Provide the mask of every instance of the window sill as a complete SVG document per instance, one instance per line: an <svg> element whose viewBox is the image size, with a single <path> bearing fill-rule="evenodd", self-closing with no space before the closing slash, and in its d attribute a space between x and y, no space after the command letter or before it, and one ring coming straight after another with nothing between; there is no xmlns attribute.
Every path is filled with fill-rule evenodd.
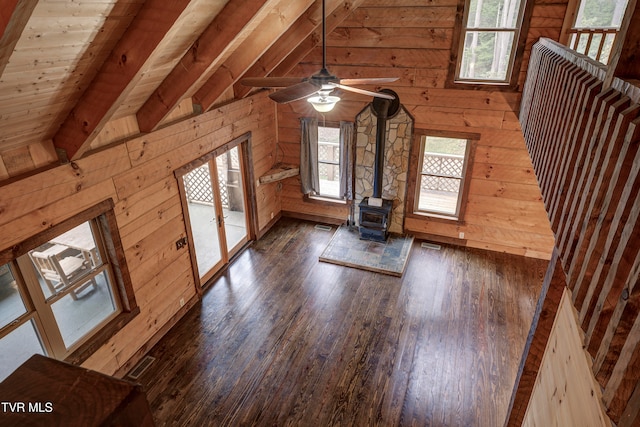
<svg viewBox="0 0 640 427"><path fill-rule="evenodd" d="M139 307L135 307L131 312L122 312L91 337L77 349L70 354L64 361L72 364L79 365L85 361L101 347L106 344L111 337L112 337L137 316L140 311Z"/></svg>
<svg viewBox="0 0 640 427"><path fill-rule="evenodd" d="M324 196L310 195L304 195L304 202L323 204L336 205L346 205L347 201L344 199L333 198Z"/></svg>
<svg viewBox="0 0 640 427"><path fill-rule="evenodd" d="M502 82L488 81L484 82L480 81L472 81L457 80L453 81L445 82L445 88L450 89L483 90L494 90L508 92L517 92L518 90L517 82L512 83L510 82Z"/></svg>
<svg viewBox="0 0 640 427"><path fill-rule="evenodd" d="M407 213L406 216L407 217L415 219L432 220L437 222L446 223L455 223L459 225L463 225L466 223L463 219L453 216L449 216L441 214L424 212L414 212L412 213Z"/></svg>

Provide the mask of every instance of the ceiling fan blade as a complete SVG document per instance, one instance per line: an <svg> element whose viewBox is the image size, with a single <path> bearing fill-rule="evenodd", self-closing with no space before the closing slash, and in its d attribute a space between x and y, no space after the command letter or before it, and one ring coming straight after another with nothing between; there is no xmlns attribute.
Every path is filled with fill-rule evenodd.
<svg viewBox="0 0 640 427"><path fill-rule="evenodd" d="M381 92L373 92L353 87L349 85L380 84L395 82L398 77L376 78L338 79L327 70L326 62L326 0L322 0L322 70L308 78L282 77L245 78L240 80L241 84L254 87L283 88L268 95L273 101L284 104L306 98L315 93L320 93L325 96L329 94L333 88L340 88L344 90L383 99L396 100L395 96Z"/></svg>
<svg viewBox="0 0 640 427"><path fill-rule="evenodd" d="M344 79L340 79L339 83L346 85L352 85L375 84L391 83L400 79L397 77L390 77L388 78L366 78Z"/></svg>
<svg viewBox="0 0 640 427"><path fill-rule="evenodd" d="M306 80L306 78L298 77L261 77L263 78L255 77L251 77L247 78L240 79L240 83L246 86L255 87L262 87L275 88L288 87L297 84Z"/></svg>
<svg viewBox="0 0 640 427"><path fill-rule="evenodd" d="M389 94L369 91L340 84L336 83L328 83L331 85L340 88L344 90L353 92L361 94L385 99L394 100L395 98L394 96Z"/></svg>
<svg viewBox="0 0 640 427"><path fill-rule="evenodd" d="M295 101L301 99L305 98L317 92L318 92L319 88L315 85L311 83L305 81L297 84L277 91L269 95L270 98L276 102L281 103L287 103Z"/></svg>

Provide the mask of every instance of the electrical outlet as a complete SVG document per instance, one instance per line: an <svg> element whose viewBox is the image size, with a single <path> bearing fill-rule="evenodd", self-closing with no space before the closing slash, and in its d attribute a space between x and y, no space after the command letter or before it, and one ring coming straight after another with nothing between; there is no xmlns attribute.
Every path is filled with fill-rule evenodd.
<svg viewBox="0 0 640 427"><path fill-rule="evenodd" d="M465 233L463 232L459 232L459 239L464 239L465 237Z"/></svg>
<svg viewBox="0 0 640 427"><path fill-rule="evenodd" d="M185 237L182 238L176 241L176 249L180 249L187 245L187 238Z"/></svg>

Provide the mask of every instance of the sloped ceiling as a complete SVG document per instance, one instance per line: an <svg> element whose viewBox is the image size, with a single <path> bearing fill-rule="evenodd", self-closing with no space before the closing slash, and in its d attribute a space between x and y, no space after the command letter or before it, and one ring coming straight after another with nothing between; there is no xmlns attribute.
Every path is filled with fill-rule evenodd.
<svg viewBox="0 0 640 427"><path fill-rule="evenodd" d="M3 0L0 15L0 127L0 152L33 144L52 143L56 150L71 159L80 157L88 150L108 122L134 117L139 132L151 132L184 102L200 104L203 112L219 103L246 96L250 90L237 82L245 76L286 75L320 42L321 4L319 0L116 0ZM328 26L329 31L347 17L362 1L327 0Z"/></svg>

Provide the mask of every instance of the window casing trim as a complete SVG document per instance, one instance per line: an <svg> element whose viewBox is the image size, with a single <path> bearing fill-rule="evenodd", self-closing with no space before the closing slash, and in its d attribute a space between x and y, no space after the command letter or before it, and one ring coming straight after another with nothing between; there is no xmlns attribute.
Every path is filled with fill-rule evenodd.
<svg viewBox="0 0 640 427"><path fill-rule="evenodd" d="M79 365L103 345L123 327L139 314L140 310L136 302L132 285L113 209L115 205L112 199L107 199L58 223L10 248L0 251L0 265L9 264L16 280L22 282L21 286L26 286L25 279L21 274L30 274L30 269L20 269L20 263L19 258L26 255L29 251L70 230L87 221L95 220L101 236L97 244L102 244L109 261L113 286L117 292L116 298L121 311L103 324L99 330L94 333L75 348L71 346L71 352L63 359L67 362ZM25 298L28 311L25 315L34 317L36 322L47 321L40 318L41 314L36 311L36 305L28 292Z"/></svg>
<svg viewBox="0 0 640 427"><path fill-rule="evenodd" d="M458 77L464 46L465 35L467 31L482 30L499 31L503 29L496 28L489 29L483 28L475 28L467 29L466 22L468 12L466 6L467 0L458 0L452 44L451 59L445 84L445 88L465 89L474 90L485 88L491 88L491 90L518 91L518 82L529 29L535 1L531 0L521 0L525 3L521 10L518 18L519 28L503 30L514 31L515 38L512 48L512 58L505 81L460 79Z"/></svg>
<svg viewBox="0 0 640 427"><path fill-rule="evenodd" d="M415 129L414 132L409 161L409 178L407 188L407 195L405 209L405 217L425 220L425 219L448 223L454 222L459 225L463 225L470 184L476 147L481 135L476 133L420 129ZM424 150L423 138L428 136L442 137L468 140L467 144L464 167L461 186L461 195L458 201L457 216L435 212L419 211L416 208L418 201L418 196L420 189L421 167L418 165L421 163Z"/></svg>
<svg viewBox="0 0 640 427"><path fill-rule="evenodd" d="M343 205L350 204L350 201L346 200L346 198L336 198L324 195L309 194L307 195L303 195L303 201L307 203L313 203L325 205Z"/></svg>
<svg viewBox="0 0 640 427"><path fill-rule="evenodd" d="M305 195L306 199L310 199L329 202L330 203L344 203L347 199L343 196L335 196L328 194L320 193L319 188L317 193ZM318 134L321 128L329 128L338 130L339 139L338 150L341 154L342 150L340 142L342 138L340 126L340 123L332 122L325 122L318 125ZM342 163L345 159L340 158L339 161L320 160L320 153L318 152L318 171L320 171L320 165L323 164L330 165L338 167L339 174L342 173ZM321 142L318 135L318 150L319 152Z"/></svg>

